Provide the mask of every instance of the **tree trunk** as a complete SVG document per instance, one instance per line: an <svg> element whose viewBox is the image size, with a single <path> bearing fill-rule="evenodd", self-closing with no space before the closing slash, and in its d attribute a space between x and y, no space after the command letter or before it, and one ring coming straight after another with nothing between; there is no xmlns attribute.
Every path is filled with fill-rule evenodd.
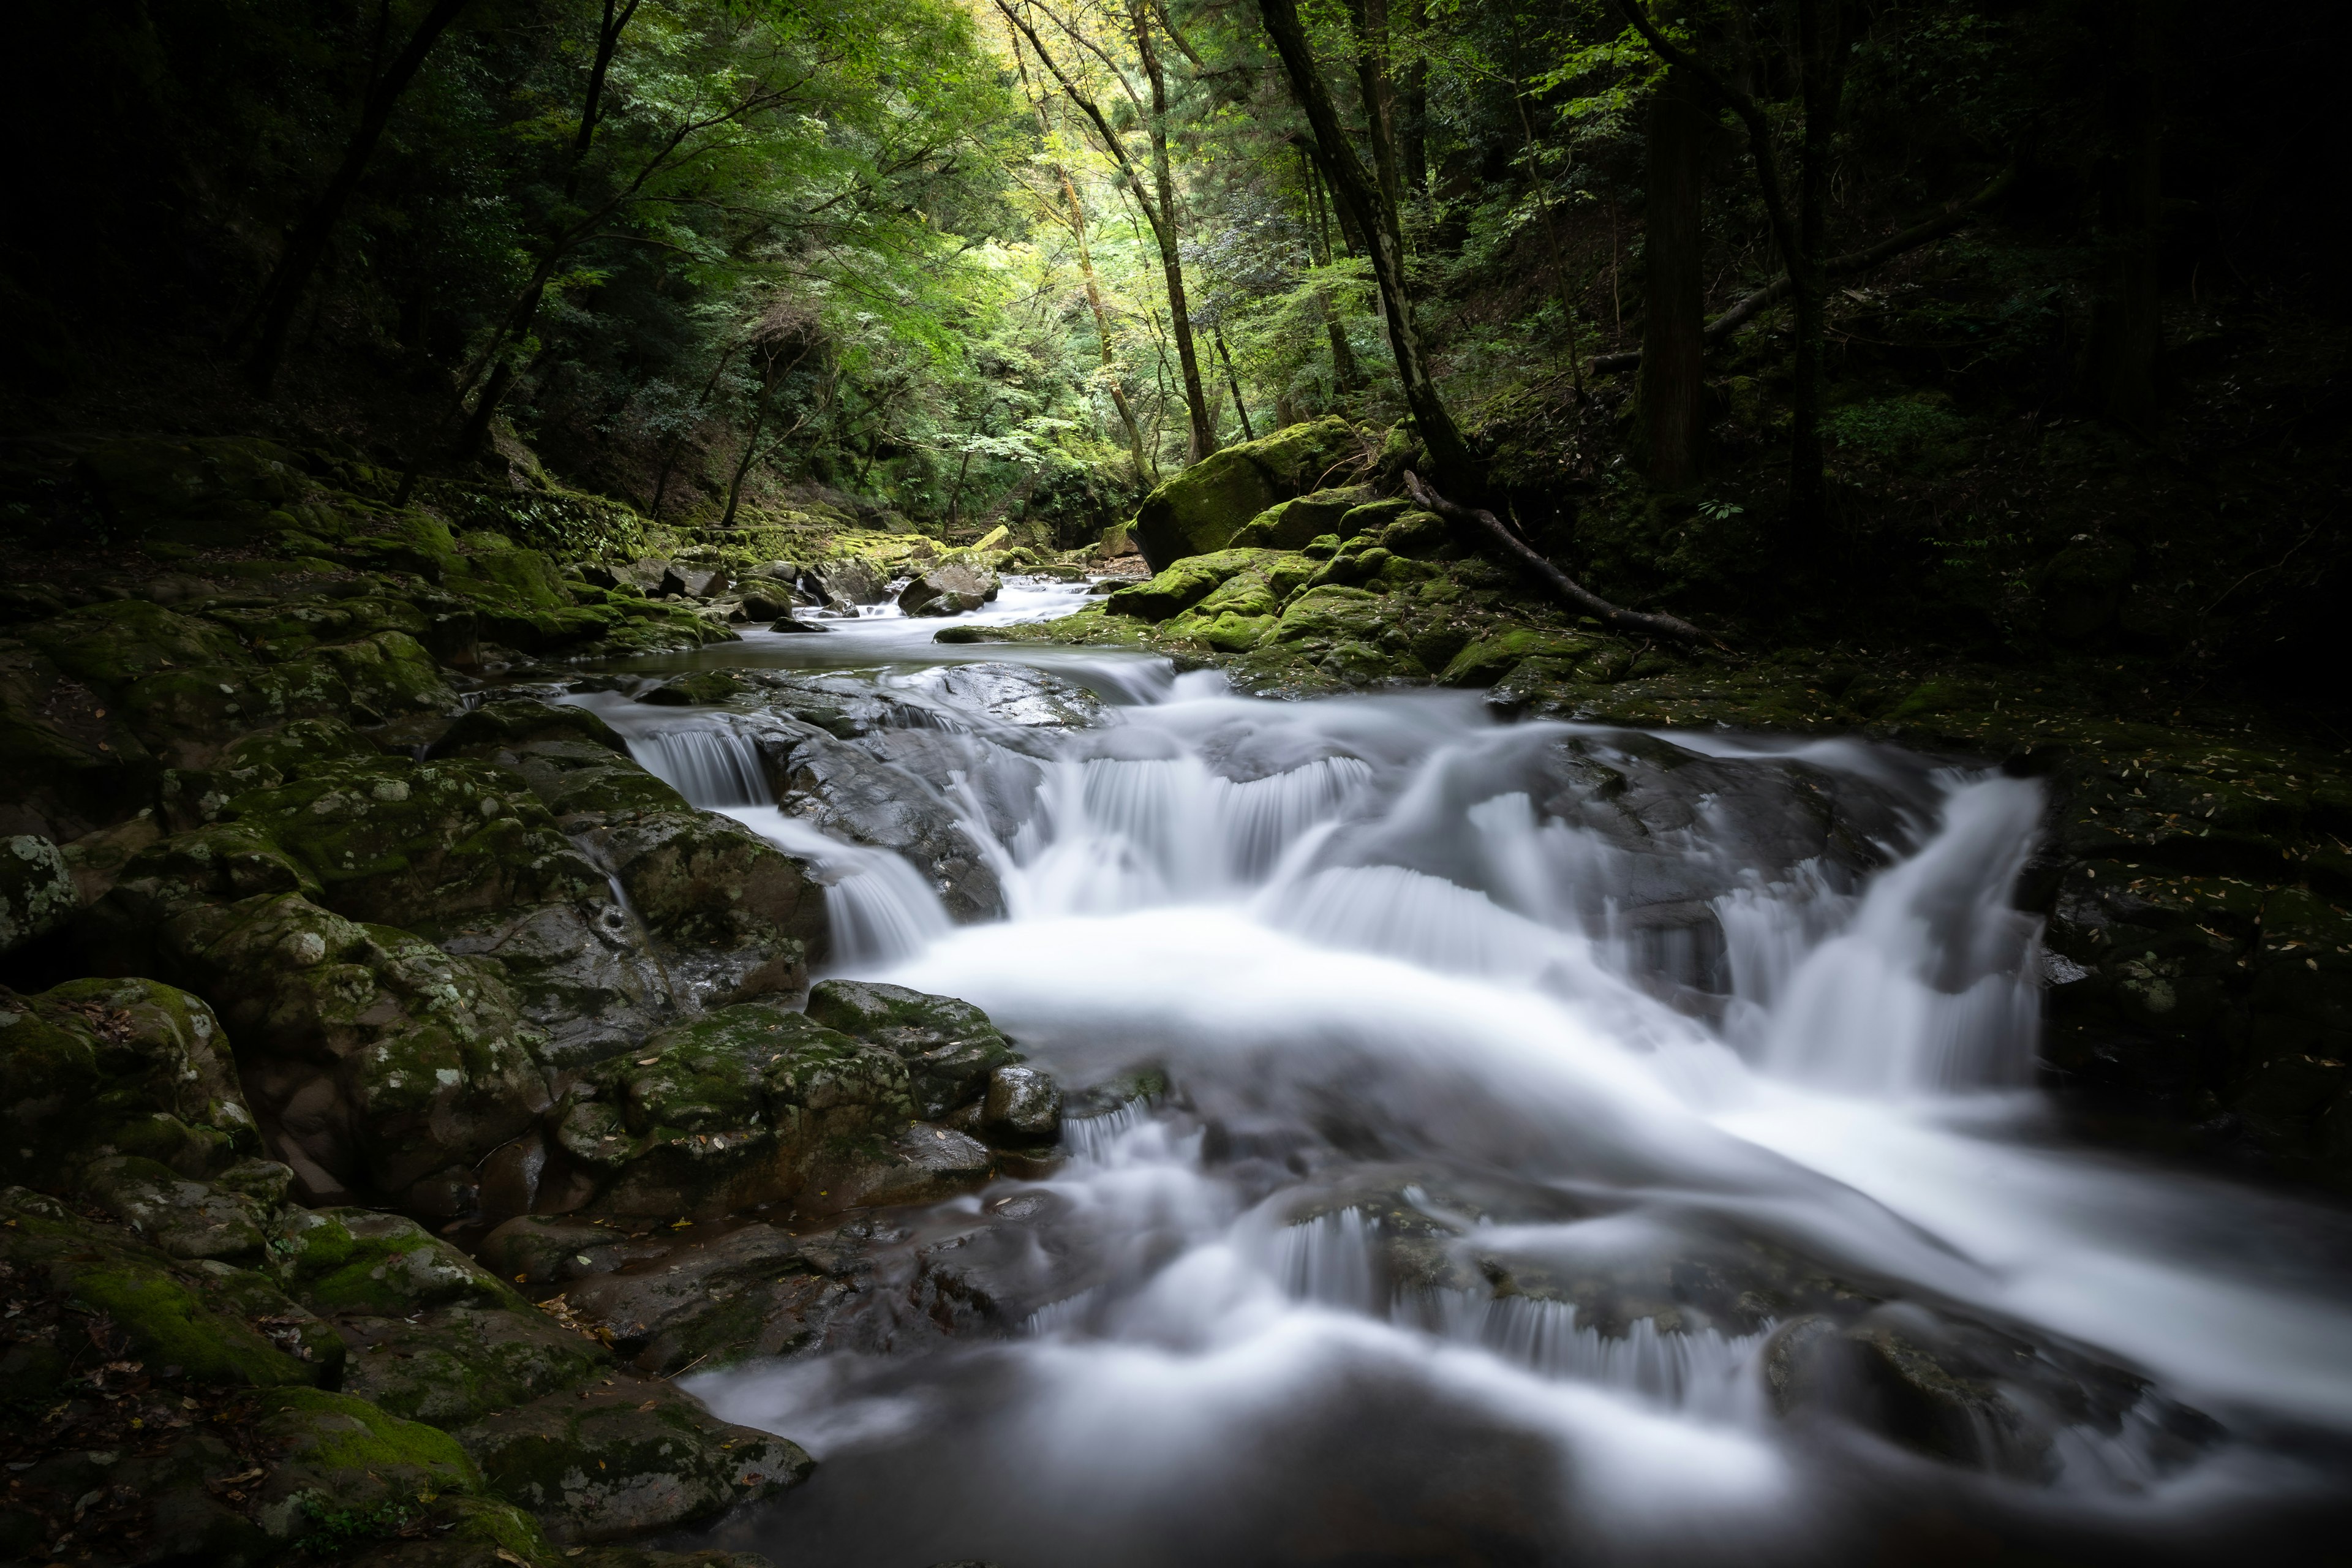
<svg viewBox="0 0 2352 1568"><path fill-rule="evenodd" d="M1393 92L1386 60L1389 39L1387 0L1350 0L1350 14L1358 39L1357 73L1386 222L1401 227L1398 247L1402 255L1400 180L1394 128Z"/></svg>
<svg viewBox="0 0 2352 1568"><path fill-rule="evenodd" d="M1484 489L1476 463L1432 380L1412 321L1402 247L1395 217L1374 177L1357 156L1313 58L1294 0L1260 0L1264 26L1282 61L1293 95L1312 130L1317 161L1341 203L1353 211L1367 239L1384 306L1385 321L1406 405L1438 481L1459 493L1476 493Z"/></svg>
<svg viewBox="0 0 2352 1568"><path fill-rule="evenodd" d="M437 40L470 0L436 0L398 56L371 87L363 103L361 119L324 193L290 233L260 297L257 336L245 369L248 379L264 395L270 391L282 357L296 310L325 256L335 226L362 177L396 103Z"/></svg>
<svg viewBox="0 0 2352 1568"><path fill-rule="evenodd" d="M1149 134L1160 220L1154 226L1160 253L1174 338L1191 422L1191 459L1197 462L1218 448L1203 388L1191 326L1178 242L1178 219L1167 131L1169 105L1165 74L1152 38L1150 14L1146 0L1132 0L1131 16L1137 45L1151 89L1151 113Z"/></svg>
<svg viewBox="0 0 2352 1568"><path fill-rule="evenodd" d="M1220 330L1214 331L1214 340L1220 358L1226 371L1245 442L1255 440L1238 377Z"/></svg>
<svg viewBox="0 0 2352 1568"><path fill-rule="evenodd" d="M1334 310L1328 291L1318 291L1318 303L1332 353L1334 395L1344 396L1362 385L1362 375L1343 326ZM1320 248L1319 265L1328 268L1334 259L1329 217L1325 205L1323 183L1310 158L1302 147L1300 155L1305 165L1307 192Z"/></svg>
<svg viewBox="0 0 2352 1568"><path fill-rule="evenodd" d="M2094 308L2086 367L2089 394L2098 412L2125 426L2143 426L2155 409L2155 368L2162 344L2158 281L2158 222L2160 195L2161 121L2158 112L2157 26L2146 0L2111 0L2109 20L2116 55L2103 103L2106 146L2098 174L2102 250L2101 288Z"/></svg>
<svg viewBox="0 0 2352 1568"><path fill-rule="evenodd" d="M1697 479L1704 435L1703 406L1705 281L1702 269L1701 181L1710 121L1700 85L1687 71L1670 69L1649 108L1644 264L1645 317L1637 394L1650 482L1654 490L1671 493L1687 489Z"/></svg>
<svg viewBox="0 0 2352 1568"><path fill-rule="evenodd" d="M1419 48L1420 35L1426 23L1425 0L1413 0L1411 16L1414 37L1413 56L1404 69L1397 128L1405 184L1417 195L1427 196L1429 189L1427 161L1427 108L1428 60Z"/></svg>

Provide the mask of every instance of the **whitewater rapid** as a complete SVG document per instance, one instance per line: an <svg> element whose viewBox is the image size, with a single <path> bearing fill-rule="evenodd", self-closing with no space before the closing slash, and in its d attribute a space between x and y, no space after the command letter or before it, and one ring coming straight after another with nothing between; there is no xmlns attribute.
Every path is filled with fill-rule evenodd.
<svg viewBox="0 0 2352 1568"><path fill-rule="evenodd" d="M776 804L734 719L601 700L648 767L824 870L838 971L970 999L1070 1085L1131 1081L1067 1126L1062 1166L907 1222L911 1247L988 1248L1018 1316L1004 1337L829 1353L698 1376L690 1385L723 1416L794 1436L823 1462L815 1482L714 1536L789 1564L1881 1560L1923 1529L1966 1562L2002 1549L2198 1562L2330 1513L2352 1439L2352 1318L2340 1212L2070 1144L2033 1082L2041 962L2037 921L2010 903L2044 805L2034 783L1848 742L1792 747L1717 734L1638 737L1497 720L1472 697L1422 692L1271 703L1136 655L929 642L935 624L880 616L695 655L696 664L859 671L966 747L973 770L944 784L1003 890L1005 919L957 926L919 868L887 850L837 841ZM1881 1314L1991 1325L2033 1358L2147 1383L2105 1415L2047 1414L2047 1453L2032 1477L1941 1462L1858 1426L1775 1411L1770 1346L1784 1317L1723 1304L1760 1258ZM1754 804L1701 791L1636 844L1601 830L1617 763L1672 781L1681 757L1871 805L1843 853L1759 866ZM939 668L1004 660L1089 688L1108 704L1091 724L1013 722L942 696ZM1076 589L1020 584L977 619L1003 624L1069 608ZM1011 809L971 784L995 758L1034 782Z"/></svg>

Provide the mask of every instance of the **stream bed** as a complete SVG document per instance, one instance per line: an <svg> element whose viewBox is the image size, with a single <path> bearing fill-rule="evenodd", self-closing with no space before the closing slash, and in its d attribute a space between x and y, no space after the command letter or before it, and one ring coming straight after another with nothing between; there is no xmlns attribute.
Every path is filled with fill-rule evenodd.
<svg viewBox="0 0 2352 1568"><path fill-rule="evenodd" d="M1277 703L1234 694L1221 676L1120 651L930 641L941 624L882 613L635 665L621 676L725 668L787 676L775 712L648 706L619 689L582 694L656 773L821 867L840 973L971 1000L1070 1090L1060 1160L925 1212L890 1214L872 1237L889 1289L800 1356L694 1375L688 1385L725 1418L793 1436L821 1461L809 1484L694 1538L803 1565L1647 1563L2317 1560L2346 1523L2352 1431L2352 1226L2338 1208L2074 1142L2035 1081L2043 966L2037 920L2011 907L2045 804L2034 782L1884 746L1500 721L1474 694L1419 691ZM952 817L978 857L958 883L777 802L757 761L759 727L819 710L927 810ZM1084 588L1015 581L971 622L1007 624L1067 611Z"/></svg>

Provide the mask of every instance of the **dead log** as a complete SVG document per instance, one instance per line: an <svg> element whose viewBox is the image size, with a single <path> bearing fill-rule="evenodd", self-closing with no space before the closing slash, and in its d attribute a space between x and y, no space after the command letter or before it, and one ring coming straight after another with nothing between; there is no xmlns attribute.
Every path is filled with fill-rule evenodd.
<svg viewBox="0 0 2352 1568"><path fill-rule="evenodd" d="M1629 611L1585 589L1535 549L1489 510L1465 506L1445 499L1409 469L1403 476L1407 489L1423 507L1457 524L1475 526L1488 534L1563 597L1605 624L1628 631L1723 647L1721 639L1668 614Z"/></svg>

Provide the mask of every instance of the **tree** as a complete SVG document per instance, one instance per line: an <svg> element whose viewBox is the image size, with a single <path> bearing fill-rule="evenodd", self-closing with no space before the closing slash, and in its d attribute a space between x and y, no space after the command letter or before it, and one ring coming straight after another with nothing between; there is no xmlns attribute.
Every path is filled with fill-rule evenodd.
<svg viewBox="0 0 2352 1568"><path fill-rule="evenodd" d="M1705 288L1701 221L1702 174L1711 121L1703 88L1691 71L1669 68L1649 107L1645 185L1644 321L1637 397L1650 483L1660 492L1686 490L1697 479L1703 437Z"/></svg>
<svg viewBox="0 0 2352 1568"><path fill-rule="evenodd" d="M257 302L251 321L256 324L255 342L245 366L247 378L264 395L271 390L281 362L294 315L328 251L331 239L373 154L396 105L438 40L471 0L435 0L395 58L371 80L359 120L336 170L326 187L289 236Z"/></svg>
<svg viewBox="0 0 2352 1568"><path fill-rule="evenodd" d="M1405 401L1439 484L1449 489L1472 494L1481 488L1478 467L1434 384L1414 325L1401 231L1394 206L1356 153L1319 71L1294 0L1261 0L1261 20L1282 64L1294 100L1311 129L1310 153L1339 201L1351 212L1367 241L1384 310L1385 321Z"/></svg>

